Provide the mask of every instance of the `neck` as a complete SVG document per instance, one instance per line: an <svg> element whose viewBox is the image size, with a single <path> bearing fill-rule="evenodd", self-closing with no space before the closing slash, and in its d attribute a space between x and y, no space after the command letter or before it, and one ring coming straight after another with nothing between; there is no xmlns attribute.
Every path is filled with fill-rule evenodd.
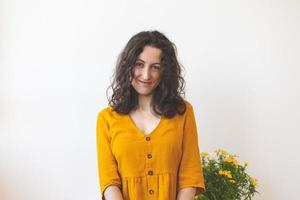
<svg viewBox="0 0 300 200"><path fill-rule="evenodd" d="M147 96L139 95L139 99L138 97L139 101L138 110L143 111L151 111L151 106L152 98L152 94L151 96Z"/></svg>

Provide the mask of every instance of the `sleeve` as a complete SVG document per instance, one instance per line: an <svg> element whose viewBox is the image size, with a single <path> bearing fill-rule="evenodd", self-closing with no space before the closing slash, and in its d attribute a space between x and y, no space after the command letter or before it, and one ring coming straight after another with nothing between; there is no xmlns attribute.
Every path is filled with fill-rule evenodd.
<svg viewBox="0 0 300 200"><path fill-rule="evenodd" d="M96 136L97 150L98 168L99 180L100 184L100 188L102 196L102 200L105 200L104 193L105 190L108 186L113 185L117 185L121 190L121 180L118 171L117 163L111 149L111 142L110 144L111 139L109 136L109 124L108 122L103 115L103 112L99 112L98 114L96 126Z"/></svg>
<svg viewBox="0 0 300 200"><path fill-rule="evenodd" d="M196 187L196 195L198 195L205 192L206 190L205 186L201 160L200 156L200 152L198 144L197 128L193 108L191 104L187 103L187 110L184 127L183 133L182 152L182 157L180 163L178 174L178 183L177 187L178 191L183 188L188 187Z"/></svg>

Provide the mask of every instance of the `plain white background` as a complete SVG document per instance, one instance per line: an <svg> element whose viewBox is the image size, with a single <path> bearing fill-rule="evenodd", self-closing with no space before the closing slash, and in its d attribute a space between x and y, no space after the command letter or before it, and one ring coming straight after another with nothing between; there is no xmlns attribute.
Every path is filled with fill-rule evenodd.
<svg viewBox="0 0 300 200"><path fill-rule="evenodd" d="M97 112L107 106L106 91L118 55L130 37L139 31L156 29L166 34L177 46L179 59L185 68L184 75L186 82L186 98L193 104L197 121L200 150L210 152L218 148L224 148L231 153L240 155L240 162L249 161L248 173L257 178L260 195L256 195L255 200L276 200L297 199L300 174L299 148L300 116L300 82L299 78L300 26L300 3L296 0L259 0L163 1L155 1L43 0L2 0L0 7L1 14L0 123L0 200L95 200L100 198L96 156L95 129Z"/></svg>

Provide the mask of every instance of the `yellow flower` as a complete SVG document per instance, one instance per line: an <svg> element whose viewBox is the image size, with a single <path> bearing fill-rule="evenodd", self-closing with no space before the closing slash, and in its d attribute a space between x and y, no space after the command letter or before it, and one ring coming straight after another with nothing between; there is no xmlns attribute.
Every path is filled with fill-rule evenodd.
<svg viewBox="0 0 300 200"><path fill-rule="evenodd" d="M229 178L231 179L232 177L231 172L230 174L230 170L229 173L224 174Z"/></svg>
<svg viewBox="0 0 300 200"><path fill-rule="evenodd" d="M230 183L235 183L235 180L232 179L228 181L232 182Z"/></svg>
<svg viewBox="0 0 300 200"><path fill-rule="evenodd" d="M218 174L219 172L219 175L223 175L226 176L226 177L231 179L232 178L231 171L227 170L219 170Z"/></svg>
<svg viewBox="0 0 300 200"><path fill-rule="evenodd" d="M244 167L247 167L248 166L248 162L246 161L244 161Z"/></svg>
<svg viewBox="0 0 300 200"><path fill-rule="evenodd" d="M232 163L235 167L236 169L238 166L238 161L236 160L232 157L228 157L223 160L223 161L228 163Z"/></svg>
<svg viewBox="0 0 300 200"><path fill-rule="evenodd" d="M214 151L216 154L225 156L230 155L228 152L222 149L218 149Z"/></svg>
<svg viewBox="0 0 300 200"><path fill-rule="evenodd" d="M253 178L249 176L251 185L256 186L257 184L257 179Z"/></svg>

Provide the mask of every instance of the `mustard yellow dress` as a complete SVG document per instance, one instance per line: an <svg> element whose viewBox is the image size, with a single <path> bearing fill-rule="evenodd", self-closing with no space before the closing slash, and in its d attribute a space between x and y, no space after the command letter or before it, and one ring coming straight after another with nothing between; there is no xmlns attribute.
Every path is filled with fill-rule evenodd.
<svg viewBox="0 0 300 200"><path fill-rule="evenodd" d="M191 104L185 100L187 108L184 115L177 114L171 119L162 116L156 128L149 133L145 134L137 127L129 115L123 115L113 111L111 106L104 108L98 113L96 129L97 152L98 158L98 168L101 194L103 199L105 199L103 194L106 188L111 185L116 185L120 188L124 200L176 200L177 194L180 189L187 187L193 187L197 188L196 195L205 191L204 179L202 169L198 139L197 128L193 108Z"/></svg>

